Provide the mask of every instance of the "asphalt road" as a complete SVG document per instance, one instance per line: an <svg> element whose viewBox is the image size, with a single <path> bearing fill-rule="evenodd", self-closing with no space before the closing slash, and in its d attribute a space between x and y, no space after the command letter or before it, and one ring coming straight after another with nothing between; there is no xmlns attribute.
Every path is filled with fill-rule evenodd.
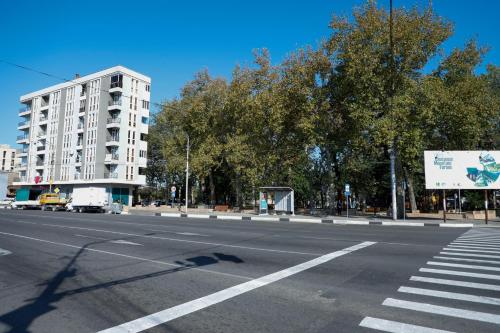
<svg viewBox="0 0 500 333"><path fill-rule="evenodd" d="M498 332L500 328L500 229L476 228L478 229L381 226L345 226L299 223L282 223L183 219L147 216L118 216L53 212L0 210L0 332L242 332Z"/></svg>

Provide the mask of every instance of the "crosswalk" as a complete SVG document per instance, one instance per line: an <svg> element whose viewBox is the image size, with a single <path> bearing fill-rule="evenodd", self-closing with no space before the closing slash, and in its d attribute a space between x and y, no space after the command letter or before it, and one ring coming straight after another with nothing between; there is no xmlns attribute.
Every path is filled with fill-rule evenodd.
<svg viewBox="0 0 500 333"><path fill-rule="evenodd" d="M490 228L478 228L467 231L445 247L422 267L418 269L418 274L410 277L407 285L400 286L397 292L397 297L387 297L382 304L384 317L366 316L358 326L371 330L396 333L442 333L465 332L500 332L500 229Z"/></svg>

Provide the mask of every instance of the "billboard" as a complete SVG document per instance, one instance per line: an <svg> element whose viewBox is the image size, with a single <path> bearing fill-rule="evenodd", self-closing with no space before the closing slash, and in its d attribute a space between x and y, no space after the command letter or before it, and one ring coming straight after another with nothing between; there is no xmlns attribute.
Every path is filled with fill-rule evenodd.
<svg viewBox="0 0 500 333"><path fill-rule="evenodd" d="M500 189L500 151L424 151L426 189Z"/></svg>

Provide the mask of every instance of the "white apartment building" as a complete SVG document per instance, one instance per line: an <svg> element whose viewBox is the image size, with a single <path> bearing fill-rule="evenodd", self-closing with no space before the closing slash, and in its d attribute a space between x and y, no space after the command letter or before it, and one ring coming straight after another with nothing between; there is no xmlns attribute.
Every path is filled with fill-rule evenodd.
<svg viewBox="0 0 500 333"><path fill-rule="evenodd" d="M13 184L20 187L21 199L33 198L52 187L70 196L75 186L103 186L107 188L113 201L119 200L123 203L131 205L133 189L146 183L144 172L147 164L147 137L150 111L150 90L151 78L121 66L117 66L102 71L81 77L77 75L74 80L53 86L21 96L20 101L24 106L18 113L23 120L17 128L23 133L15 141L22 146L20 150L20 181Z"/></svg>
<svg viewBox="0 0 500 333"><path fill-rule="evenodd" d="M16 156L16 150L15 148L11 148L10 145L6 144L0 144L0 156L1 162L0 167L0 171L7 172L15 172L16 167L19 163L19 161L17 157Z"/></svg>

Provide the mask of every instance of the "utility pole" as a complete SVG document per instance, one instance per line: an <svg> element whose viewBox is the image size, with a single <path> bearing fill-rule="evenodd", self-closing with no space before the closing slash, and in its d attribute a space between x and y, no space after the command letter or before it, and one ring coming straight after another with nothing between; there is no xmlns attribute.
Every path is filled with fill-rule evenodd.
<svg viewBox="0 0 500 333"><path fill-rule="evenodd" d="M390 150L390 177L391 181L392 203L392 219L397 221L397 206L396 175L395 170L396 150L395 139L392 139ZM390 97L390 113L392 117L393 97L395 88L394 79L394 56L393 33L393 2L394 1L390 0L390 64L391 62L390 71L391 88Z"/></svg>
<svg viewBox="0 0 500 333"><path fill-rule="evenodd" d="M186 177L185 202L186 200L185 212L187 215L188 209L188 191L189 173L189 150L190 148L189 135L187 135L187 141L186 160Z"/></svg>

